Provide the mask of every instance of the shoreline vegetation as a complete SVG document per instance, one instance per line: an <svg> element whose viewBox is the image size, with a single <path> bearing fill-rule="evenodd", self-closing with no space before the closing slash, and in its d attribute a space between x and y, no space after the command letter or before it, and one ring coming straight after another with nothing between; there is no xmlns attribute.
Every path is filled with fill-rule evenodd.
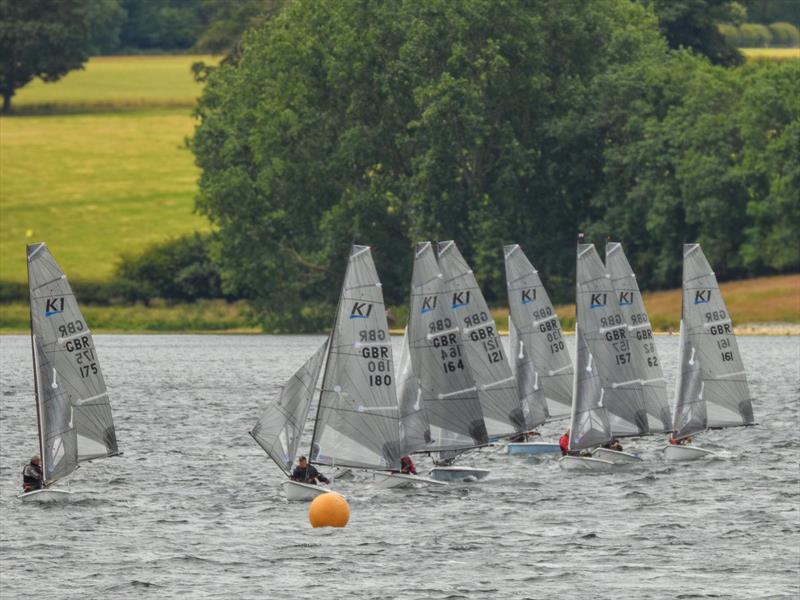
<svg viewBox="0 0 800 600"><path fill-rule="evenodd" d="M94 333L270 334L258 325L257 318L246 301L202 300L189 304L169 304L162 300L152 300L147 307L142 304L101 306L89 304L81 308ZM721 283L721 290L733 319L736 332L742 335L800 335L800 273L725 282ZM680 289L643 293L644 300L655 333L670 335L679 333ZM22 302L0 303L0 335L23 334L28 332L29 314L28 304ZM574 332L574 305L558 305L556 310L566 332ZM492 314L502 335L508 331L508 310L504 307L492 308ZM402 335L406 314L404 307L391 307L392 313L398 316L392 325L392 334Z"/></svg>

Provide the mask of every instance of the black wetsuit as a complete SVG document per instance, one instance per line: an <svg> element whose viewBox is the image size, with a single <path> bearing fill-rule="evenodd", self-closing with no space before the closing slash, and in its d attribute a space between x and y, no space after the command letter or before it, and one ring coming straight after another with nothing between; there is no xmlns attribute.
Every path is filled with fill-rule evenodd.
<svg viewBox="0 0 800 600"><path fill-rule="evenodd" d="M43 473L41 467L32 463L28 463L24 468L22 473L23 477L23 488L25 492L30 491L37 490L42 488Z"/></svg>
<svg viewBox="0 0 800 600"><path fill-rule="evenodd" d="M314 466L309 464L305 468L298 466L294 468L291 478L292 480L305 483L316 484L318 480L324 483L329 483L328 479L317 471L317 470Z"/></svg>

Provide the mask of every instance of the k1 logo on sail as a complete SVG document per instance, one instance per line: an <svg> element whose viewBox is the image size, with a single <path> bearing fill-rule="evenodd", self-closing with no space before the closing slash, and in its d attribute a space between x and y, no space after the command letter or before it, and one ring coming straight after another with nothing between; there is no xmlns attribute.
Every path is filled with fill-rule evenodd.
<svg viewBox="0 0 800 600"><path fill-rule="evenodd" d="M711 292L710 288L705 290L699 290L695 292L694 304L701 304L710 302L711 296Z"/></svg>
<svg viewBox="0 0 800 600"><path fill-rule="evenodd" d="M590 309L601 307L605 307L607 303L607 293L592 293L591 296Z"/></svg>
<svg viewBox="0 0 800 600"><path fill-rule="evenodd" d="M369 303L365 303L355 302L351 311L350 319L361 318L367 318L370 316L373 304Z"/></svg>
<svg viewBox="0 0 800 600"><path fill-rule="evenodd" d="M470 303L470 291L463 292L453 292L452 308L455 309L466 306Z"/></svg>
<svg viewBox="0 0 800 600"><path fill-rule="evenodd" d="M619 293L619 306L627 306L633 303L633 291L624 291Z"/></svg>
<svg viewBox="0 0 800 600"><path fill-rule="evenodd" d="M45 313L45 317L49 317L54 315L59 314L64 312L64 300L63 296L58 298L51 298L47 300L46 305Z"/></svg>
<svg viewBox="0 0 800 600"><path fill-rule="evenodd" d="M427 313L435 309L437 305L438 296L427 296L424 297L421 309L421 314Z"/></svg>
<svg viewBox="0 0 800 600"><path fill-rule="evenodd" d="M529 288L527 289L521 290L521 304L525 305L532 303L536 300L536 288Z"/></svg>

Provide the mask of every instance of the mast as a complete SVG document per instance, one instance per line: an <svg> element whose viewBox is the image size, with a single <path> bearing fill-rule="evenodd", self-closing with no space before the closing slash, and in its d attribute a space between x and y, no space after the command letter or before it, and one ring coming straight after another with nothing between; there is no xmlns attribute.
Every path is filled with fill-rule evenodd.
<svg viewBox="0 0 800 600"><path fill-rule="evenodd" d="M312 432L311 445L309 452L308 461L311 465L314 461L312 458L319 420L321 404L325 390L324 387L329 366L329 361L332 350L332 345L334 333L338 325L340 307L341 309L342 295L341 290L338 298L333 324L329 334L325 359L325 364L322 377L322 382L320 386L320 390L319 399L314 421L314 427ZM352 243L348 252L348 261L346 270L343 281L342 288L347 278L350 267L349 255L352 250Z"/></svg>
<svg viewBox="0 0 800 600"><path fill-rule="evenodd" d="M45 485L45 476L47 472L46 468L44 446L42 420L38 380L38 363L36 355L35 340L35 335L33 331L32 304L30 280L30 269L29 252L30 244L26 248L26 268L28 276L29 292L29 318L31 334L31 343L34 383L35 401L37 417L37 424L40 460L42 469L43 485Z"/></svg>

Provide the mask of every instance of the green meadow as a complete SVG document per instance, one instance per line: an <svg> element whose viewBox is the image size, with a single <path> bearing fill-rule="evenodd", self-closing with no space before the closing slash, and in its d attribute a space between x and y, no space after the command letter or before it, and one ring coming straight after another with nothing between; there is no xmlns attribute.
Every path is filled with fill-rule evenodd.
<svg viewBox="0 0 800 600"><path fill-rule="evenodd" d="M201 89L191 76L190 64L201 57L176 56L156 57L120 57L91 59L84 71L75 71L56 84L33 83L18 93L13 106L19 114L0 118L0 281L17 282L25 281L24 243L32 241L47 241L70 278L102 282L110 276L121 253L136 253L152 243L207 227L207 222L193 212L197 170L184 140L193 133L194 121L190 110Z"/></svg>

